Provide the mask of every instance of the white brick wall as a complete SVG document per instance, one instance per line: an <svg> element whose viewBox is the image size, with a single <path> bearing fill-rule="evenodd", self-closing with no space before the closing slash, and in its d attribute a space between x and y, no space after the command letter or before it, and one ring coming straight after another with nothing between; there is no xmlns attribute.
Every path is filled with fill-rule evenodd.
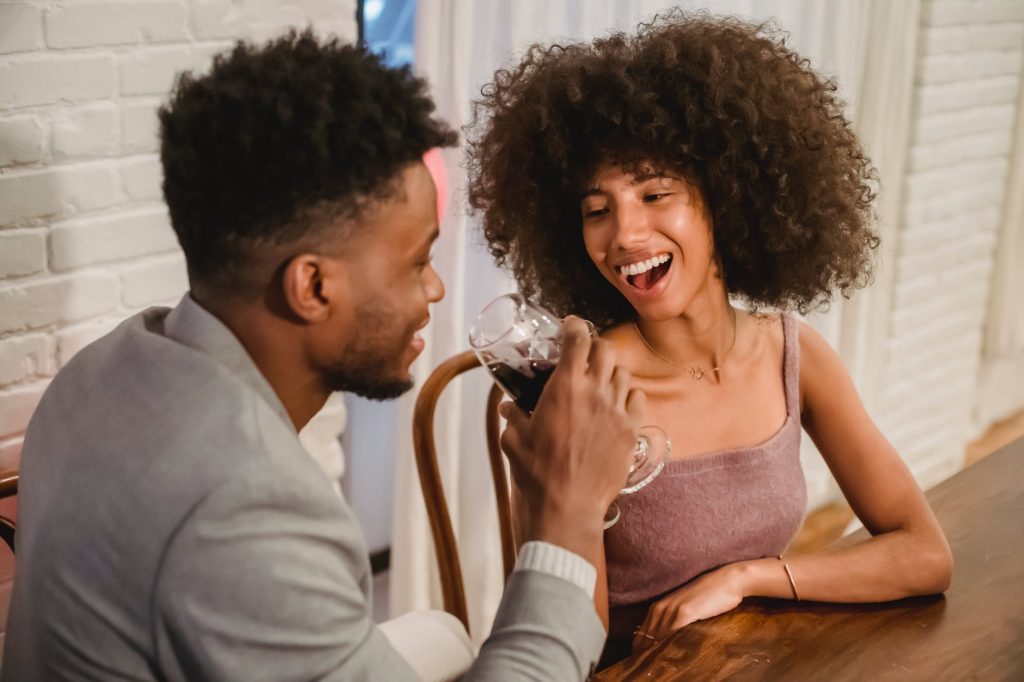
<svg viewBox="0 0 1024 682"><path fill-rule="evenodd" d="M1016 106L1024 62L1024 2L989 0L982 2L927 0L923 6L912 146L908 151L908 173L905 179L905 203L899 241L895 246L896 277L879 423L926 487L962 467L965 444L972 435L972 417L997 231L1004 202L1014 127L1021 114Z"/></svg>
<svg viewBox="0 0 1024 682"><path fill-rule="evenodd" d="M53 48L66 48L102 46L107 47L120 44L172 42L188 42L187 21L187 11L184 3L177 1L100 1L71 5L58 4L46 10L44 26L47 45Z"/></svg>
<svg viewBox="0 0 1024 682"><path fill-rule="evenodd" d="M0 26L5 27L0 33L0 54L24 51L35 50L44 47L41 14L41 8L27 3L0 5Z"/></svg>
<svg viewBox="0 0 1024 682"><path fill-rule="evenodd" d="M17 55L7 56L0 68L0 108L14 108L57 103L64 100L78 101L111 98L115 96L116 84L115 58L108 54L62 54L42 49L27 56Z"/></svg>
<svg viewBox="0 0 1024 682"><path fill-rule="evenodd" d="M46 266L46 233L42 230L11 230L6 232L0 232L0 253L5 254L0 264L0 278L12 278L18 276L30 275L42 271Z"/></svg>
<svg viewBox="0 0 1024 682"><path fill-rule="evenodd" d="M58 162L78 158L99 158L115 156L119 153L120 110L115 102L101 102L62 110L55 114L51 122L50 148L52 160Z"/></svg>
<svg viewBox="0 0 1024 682"><path fill-rule="evenodd" d="M128 315L151 305L173 303L187 288L184 264L162 200L156 111L180 69L205 69L213 54L231 46L236 38L263 40L283 33L287 28L313 25L317 32L355 38L355 0L12 0L0 0L0 469L18 468L24 429L50 378L84 346L106 333ZM10 556L0 555L0 596L9 592ZM0 622L7 609L0 603Z"/></svg>
<svg viewBox="0 0 1024 682"><path fill-rule="evenodd" d="M0 468L16 468L24 429L45 384L77 351L114 327L122 318L147 306L174 302L187 288L184 266L162 199L156 111L181 69L206 69L213 54L230 47L235 39L265 40L293 27L313 26L320 33L355 38L355 0L72 0L4 0L0 5Z"/></svg>

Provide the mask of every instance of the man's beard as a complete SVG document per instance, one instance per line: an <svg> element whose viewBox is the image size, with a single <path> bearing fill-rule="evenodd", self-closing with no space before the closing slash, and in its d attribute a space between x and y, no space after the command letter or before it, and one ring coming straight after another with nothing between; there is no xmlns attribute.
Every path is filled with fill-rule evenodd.
<svg viewBox="0 0 1024 682"><path fill-rule="evenodd" d="M402 359L410 333L397 330L395 311L378 300L358 305L356 318L360 330L347 351L345 359L326 371L325 381L330 390L350 392L368 399L382 401L396 398L411 389L415 383L402 366L394 367ZM387 376L388 371L393 373L397 369L403 376Z"/></svg>

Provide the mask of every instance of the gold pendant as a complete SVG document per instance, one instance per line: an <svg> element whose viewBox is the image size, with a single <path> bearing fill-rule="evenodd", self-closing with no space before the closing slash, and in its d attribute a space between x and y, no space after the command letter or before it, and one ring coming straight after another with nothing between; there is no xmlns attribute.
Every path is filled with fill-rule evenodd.
<svg viewBox="0 0 1024 682"><path fill-rule="evenodd" d="M697 366L691 366L688 371L691 377L696 380L700 380L704 377L705 371L701 368Z"/></svg>

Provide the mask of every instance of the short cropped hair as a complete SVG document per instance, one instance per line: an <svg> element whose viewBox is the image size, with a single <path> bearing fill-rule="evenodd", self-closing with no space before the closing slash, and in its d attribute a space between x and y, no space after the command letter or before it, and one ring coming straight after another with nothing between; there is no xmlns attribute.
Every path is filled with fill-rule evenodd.
<svg viewBox="0 0 1024 682"><path fill-rule="evenodd" d="M169 100L159 111L164 192L173 227L186 256L190 282L230 283L231 274L263 247L309 242L326 223L342 217L356 218L367 202L392 196L399 171L433 147L454 145L458 136L432 115L435 108L424 81L414 77L408 67L390 68L365 48L342 43L337 39L318 39L310 30L291 33L261 46L240 42L230 51L216 57L208 75L181 74Z"/></svg>

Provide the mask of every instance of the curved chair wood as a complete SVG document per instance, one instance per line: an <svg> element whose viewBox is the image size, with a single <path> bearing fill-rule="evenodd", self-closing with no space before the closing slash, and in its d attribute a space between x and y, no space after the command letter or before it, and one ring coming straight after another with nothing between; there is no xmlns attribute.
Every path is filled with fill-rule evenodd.
<svg viewBox="0 0 1024 682"><path fill-rule="evenodd" d="M481 365L472 351L466 351L444 361L433 371L424 384L417 398L413 420L413 441L418 473L436 551L445 611L457 617L469 631L467 606L458 549L439 469L434 434L434 416L437 403L443 390L455 377ZM499 443L500 429L497 406L502 396L501 390L495 384L489 393L484 416L486 427L487 445L497 506L505 579L509 576L515 564L515 548L512 529L508 483L503 456Z"/></svg>
<svg viewBox="0 0 1024 682"><path fill-rule="evenodd" d="M18 472L14 471L4 471L0 473L0 499L11 497L17 494L18 484ZM0 515L0 538L6 543L13 553L15 550L15 536L16 524L10 519Z"/></svg>

